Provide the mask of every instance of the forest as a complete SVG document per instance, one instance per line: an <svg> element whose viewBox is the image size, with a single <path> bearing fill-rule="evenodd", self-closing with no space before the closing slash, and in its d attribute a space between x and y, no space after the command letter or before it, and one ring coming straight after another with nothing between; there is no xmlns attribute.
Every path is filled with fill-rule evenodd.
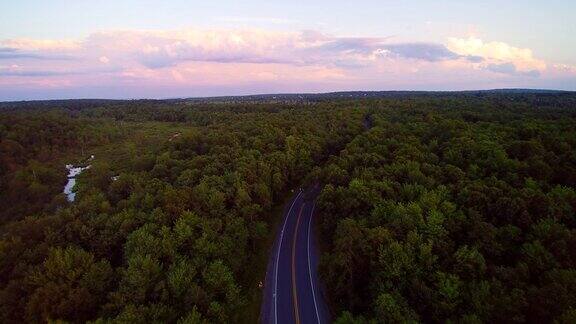
<svg viewBox="0 0 576 324"><path fill-rule="evenodd" d="M325 186L320 198L320 226L325 250L321 268L339 323L576 323L576 112L573 98L561 103L542 98L515 100L411 100L373 104L367 111L373 127L350 142L338 156L330 157L319 177Z"/></svg>
<svg viewBox="0 0 576 324"><path fill-rule="evenodd" d="M321 184L315 225L322 254L320 272L335 323L511 323L576 323L576 95L572 93L500 93L410 94L362 99L321 98L302 102L77 101L13 104L0 108L0 322L141 323L257 323L261 291L258 285L264 275L270 244L276 232L281 209L295 188ZM69 202L62 191L67 180L65 164L92 166L78 177L75 202Z"/></svg>
<svg viewBox="0 0 576 324"><path fill-rule="evenodd" d="M0 323L42 322L60 320L74 322L171 322L192 323L215 322L255 322L259 305L253 310L252 295L260 293L256 284L265 274L253 272L259 249L265 251L273 207L285 199L286 193L329 155L339 152L361 129L362 110L347 107L233 106L172 106L137 102L97 108L87 107L9 110L0 116L1 183L0 296ZM80 176L76 202L68 203L61 191L66 181L65 163L86 160L88 155L95 155L91 168Z"/></svg>

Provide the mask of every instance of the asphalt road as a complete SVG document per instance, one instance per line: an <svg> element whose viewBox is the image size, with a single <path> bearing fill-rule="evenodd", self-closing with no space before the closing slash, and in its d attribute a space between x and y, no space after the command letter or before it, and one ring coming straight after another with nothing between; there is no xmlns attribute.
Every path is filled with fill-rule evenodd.
<svg viewBox="0 0 576 324"><path fill-rule="evenodd" d="M316 195L314 189L307 192L298 191L285 208L284 219L273 248L268 266L262 307L260 319L262 323L282 324L287 323L330 323L329 313L322 292L322 287L317 275L318 255L312 229Z"/></svg>

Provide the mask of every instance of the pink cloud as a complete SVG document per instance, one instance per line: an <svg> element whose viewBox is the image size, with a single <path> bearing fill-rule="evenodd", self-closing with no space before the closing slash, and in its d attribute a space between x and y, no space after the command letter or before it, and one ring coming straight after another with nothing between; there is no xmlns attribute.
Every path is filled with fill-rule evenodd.
<svg viewBox="0 0 576 324"><path fill-rule="evenodd" d="M503 42L485 42L479 38L471 36L467 38L449 38L448 48L456 53L464 55L474 55L484 58L484 67L495 72L513 74L538 74L546 70L547 66L545 62L534 57L532 50L525 48L520 48L512 46Z"/></svg>
<svg viewBox="0 0 576 324"><path fill-rule="evenodd" d="M566 65L545 62L536 58L530 49L518 48L502 42L486 42L478 38L449 38L446 44L414 42L393 43L388 38L338 37L314 31L284 32L253 29L237 30L209 30L188 29L171 31L114 31L98 32L78 40L36 40L24 39L0 40L0 83L6 90L0 94L23 88L32 89L38 85L47 84L64 89L117 88L132 88L131 93L139 91L142 98L151 95L159 97L213 94L219 91L224 94L232 88L242 92L342 90L347 89L446 89L508 87L547 87L547 84L575 89L576 68ZM94 96L106 97L106 93L94 92ZM211 89L204 93L197 89ZM149 89L161 89L153 93Z"/></svg>

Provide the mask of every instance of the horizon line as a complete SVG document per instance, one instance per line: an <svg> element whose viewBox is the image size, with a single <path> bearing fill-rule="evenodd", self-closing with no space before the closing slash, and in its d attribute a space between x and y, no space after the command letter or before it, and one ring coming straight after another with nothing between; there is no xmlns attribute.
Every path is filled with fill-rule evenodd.
<svg viewBox="0 0 576 324"><path fill-rule="evenodd" d="M291 96L302 95L309 96L328 95L350 93L415 93L423 94L428 93L462 93L485 92L510 92L523 91L527 93L576 93L576 90L570 90L543 88L491 88L489 89L448 90L345 90L321 92L289 92L267 93L259 93L232 95L199 96L163 97L116 98L102 97L88 97L68 98L46 99L33 99L11 100L0 100L0 103L46 102L53 101L87 101L94 100L117 101L157 101L180 100L198 100L232 98L239 97L237 98L276 96Z"/></svg>

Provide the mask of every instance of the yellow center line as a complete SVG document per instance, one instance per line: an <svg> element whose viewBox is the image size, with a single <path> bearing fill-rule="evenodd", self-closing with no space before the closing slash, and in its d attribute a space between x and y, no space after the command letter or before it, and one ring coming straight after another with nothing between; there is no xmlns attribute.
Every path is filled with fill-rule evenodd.
<svg viewBox="0 0 576 324"><path fill-rule="evenodd" d="M296 244L298 231L301 215L304 207L304 203L299 212L295 229L292 247L292 285L293 299L295 319L297 324L301 324L300 323L298 304L298 300L296 282L296 267L295 269Z"/></svg>

